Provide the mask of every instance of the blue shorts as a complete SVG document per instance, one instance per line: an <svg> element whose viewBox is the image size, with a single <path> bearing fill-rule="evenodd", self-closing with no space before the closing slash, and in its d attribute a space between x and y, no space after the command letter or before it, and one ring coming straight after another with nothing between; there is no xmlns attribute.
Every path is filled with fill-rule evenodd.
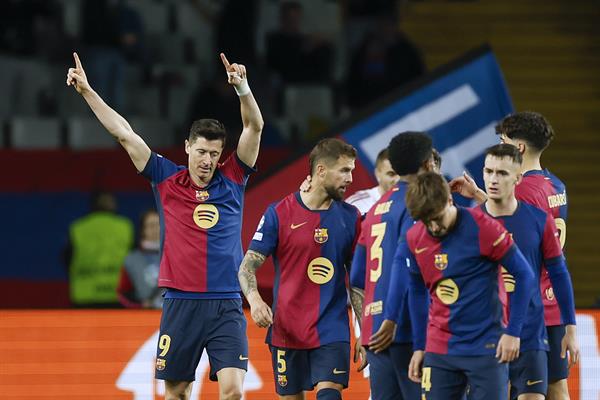
<svg viewBox="0 0 600 400"><path fill-rule="evenodd" d="M547 394L548 381L547 376L547 352L542 350L533 350L520 353L519 358L509 364L510 394L510 399L516 399L519 395L527 393L537 393L545 395Z"/></svg>
<svg viewBox="0 0 600 400"><path fill-rule="evenodd" d="M333 342L314 349L289 349L270 346L276 391L279 396L300 394L304 391L311 390L320 382L328 381L341 384L345 389L348 385L350 370L350 344L346 342Z"/></svg>
<svg viewBox="0 0 600 400"><path fill-rule="evenodd" d="M423 375L421 384L422 398L429 400L460 400L464 398L467 387L469 387L468 400L506 400L508 395L508 364L499 362L493 355L479 356L456 356L425 353Z"/></svg>
<svg viewBox="0 0 600 400"><path fill-rule="evenodd" d="M421 389L419 384L412 381L408 378L408 367L413 353L412 348L412 344L398 343L394 343L389 348L382 352L377 354L367 350L367 359L369 363L370 373L370 386L372 399L381 400L405 400L420 399Z"/></svg>
<svg viewBox="0 0 600 400"><path fill-rule="evenodd" d="M568 361L568 357L561 358L561 342L565 334L566 329L564 325L560 325L556 326L547 326L548 339L550 350L548 353L548 381L550 384L563 379L567 379L569 375Z"/></svg>
<svg viewBox="0 0 600 400"><path fill-rule="evenodd" d="M246 320L242 310L242 304L241 299L232 299L198 300L165 298L163 306L157 352L155 378L172 381L195 381L195 372L203 351L206 348L210 364L210 380L217 380L216 373L223 368L230 367L247 370L248 362L248 345L246 333Z"/></svg>

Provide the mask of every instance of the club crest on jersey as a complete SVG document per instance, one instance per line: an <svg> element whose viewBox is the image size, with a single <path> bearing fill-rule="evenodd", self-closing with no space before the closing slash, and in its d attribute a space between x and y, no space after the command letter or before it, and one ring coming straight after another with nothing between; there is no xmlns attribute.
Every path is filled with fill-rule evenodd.
<svg viewBox="0 0 600 400"><path fill-rule="evenodd" d="M161 371L165 369L166 365L166 361L165 359L157 358L156 361L156 370Z"/></svg>
<svg viewBox="0 0 600 400"><path fill-rule="evenodd" d="M326 228L317 228L316 230L315 228L314 239L315 241L320 244L327 242L328 238L328 229Z"/></svg>
<svg viewBox="0 0 600 400"><path fill-rule="evenodd" d="M209 195L208 191L204 190L196 190L196 199L201 202L208 200L209 196Z"/></svg>
<svg viewBox="0 0 600 400"><path fill-rule="evenodd" d="M278 384L282 387L288 386L287 385L287 376L285 375L278 374Z"/></svg>
<svg viewBox="0 0 600 400"><path fill-rule="evenodd" d="M440 254L435 254L434 257L434 263L435 267L439 270L444 270L447 268L448 262L448 255L444 253Z"/></svg>

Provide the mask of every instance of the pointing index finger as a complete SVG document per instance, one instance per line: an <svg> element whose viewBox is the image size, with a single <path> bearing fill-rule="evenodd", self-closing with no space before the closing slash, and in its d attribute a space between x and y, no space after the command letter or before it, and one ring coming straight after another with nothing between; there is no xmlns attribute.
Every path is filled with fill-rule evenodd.
<svg viewBox="0 0 600 400"><path fill-rule="evenodd" d="M73 54L76 66L77 70L78 69L82 68L82 65L77 53L75 51Z"/></svg>
<svg viewBox="0 0 600 400"><path fill-rule="evenodd" d="M224 53L220 53L220 56L223 64L227 70L229 70L230 64Z"/></svg>

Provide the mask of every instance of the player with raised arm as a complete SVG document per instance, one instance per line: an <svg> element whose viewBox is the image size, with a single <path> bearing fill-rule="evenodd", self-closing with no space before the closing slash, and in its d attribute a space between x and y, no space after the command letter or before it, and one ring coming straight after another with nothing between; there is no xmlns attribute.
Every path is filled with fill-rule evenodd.
<svg viewBox="0 0 600 400"><path fill-rule="evenodd" d="M221 164L217 163L225 146L226 134L224 126L216 120L206 119L195 121L185 142L185 150L188 155L188 166L179 166L153 152L123 117L107 105L89 85L80 58L74 52L75 66L67 71L67 85L71 85L81 94L103 126L126 150L137 170L151 182L160 217L161 229L161 257L158 286L167 288L162 315L156 361L156 378L165 380L166 399L189 399L196 367L205 348L211 364L210 378L219 382L220 399L240 399L248 361L248 346L246 334L246 321L243 313L237 271L242 258L241 234L243 195L247 180L257 159L263 125L262 115L247 82L245 66L238 64L230 64L224 54L220 55L230 83L239 95L243 129L236 151Z"/></svg>
<svg viewBox="0 0 600 400"><path fill-rule="evenodd" d="M367 213L361 227L361 233L350 270L353 299L359 302L356 308L362 310L362 314L357 314L361 320L361 343L367 350L367 357L370 367L370 383L372 398L377 400L394 399L403 400L420 399L420 386L408 378L408 368L412 353L412 336L407 301L408 293L399 294L399 299L403 304L398 315L384 319L387 309L386 297L388 292L394 255L399 241L413 225L414 221L406 208L404 199L408 185L420 173L434 170L432 140L427 134L419 132L403 132L392 139L387 150L392 168L399 177L399 182L383 195Z"/></svg>
<svg viewBox="0 0 600 400"><path fill-rule="evenodd" d="M533 269L536 283L540 281L542 266L548 271L562 315L562 321L568 325L575 325L575 311L572 286L562 253L560 241L553 218L545 211L527 203L517 200L515 196L515 187L522 177L521 172L522 156L517 147L507 144L500 144L487 149L483 174L488 200L480 208L501 223L511 234L515 242ZM511 385L511 398L522 400L544 400L547 390L547 359L548 343L544 320L544 309L539 291L534 290L521 336L521 349L519 358L510 363L509 370ZM515 288L520 283L503 269L503 278L509 304ZM571 361L576 363L579 353L574 336L566 345L572 356Z"/></svg>
<svg viewBox="0 0 600 400"><path fill-rule="evenodd" d="M564 247L566 241L568 200L564 183L549 171L541 168L541 156L556 134L549 122L539 113L526 111L515 113L504 118L496 127L496 131L503 143L515 145L523 155L523 162L521 170L523 177L520 183L516 186L515 193L517 200L533 205L546 211L553 217L559 232L561 245ZM566 325L561 319L561 313L547 271L543 267L540 284L540 288L544 307L544 314L550 349L548 355L548 400L569 400L567 381L571 354L567 350L567 343L573 343L576 335L576 325ZM466 175L451 181L452 190L468 197L475 198L480 204L487 199L486 193L478 188L471 178Z"/></svg>
<svg viewBox="0 0 600 400"><path fill-rule="evenodd" d="M409 377L416 382L421 381L422 394L428 399L461 399L469 386L469 395L471 399L506 400L508 393L508 363L519 356L519 338L533 287L533 273L508 232L497 222L479 209L468 209L454 205L447 182L441 175L429 172L419 175L407 190L406 205L412 217L418 221L409 231L396 252L387 301L393 316L399 311L393 299L409 287L409 310L413 332L414 353L409 366ZM508 325L504 328L502 303L498 291L499 264L503 265L520 283L513 294ZM431 301L429 308L427 300L428 291Z"/></svg>
<svg viewBox="0 0 600 400"><path fill-rule="evenodd" d="M341 399L341 390L348 386L350 361L350 333L347 306L346 274L360 230L360 213L356 208L342 201L346 188L351 184L356 155L356 149L339 139L330 138L321 140L310 153L311 189L307 192L295 192L268 207L259 225L240 267L239 278L242 289L250 305L252 318L259 327L269 327L266 340L271 351L276 391L281 399L304 399L304 391L316 389L318 400ZM269 255L273 256L275 267L275 281L272 309L263 301L257 289L256 271Z"/></svg>

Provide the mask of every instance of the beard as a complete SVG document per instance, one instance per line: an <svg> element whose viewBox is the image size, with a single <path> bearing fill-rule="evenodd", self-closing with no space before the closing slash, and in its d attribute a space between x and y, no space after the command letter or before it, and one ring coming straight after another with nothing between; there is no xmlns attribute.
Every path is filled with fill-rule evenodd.
<svg viewBox="0 0 600 400"><path fill-rule="evenodd" d="M325 187L325 190L328 196L334 200L339 201L343 200L343 195L346 191L338 187L338 188L331 186L327 187Z"/></svg>

